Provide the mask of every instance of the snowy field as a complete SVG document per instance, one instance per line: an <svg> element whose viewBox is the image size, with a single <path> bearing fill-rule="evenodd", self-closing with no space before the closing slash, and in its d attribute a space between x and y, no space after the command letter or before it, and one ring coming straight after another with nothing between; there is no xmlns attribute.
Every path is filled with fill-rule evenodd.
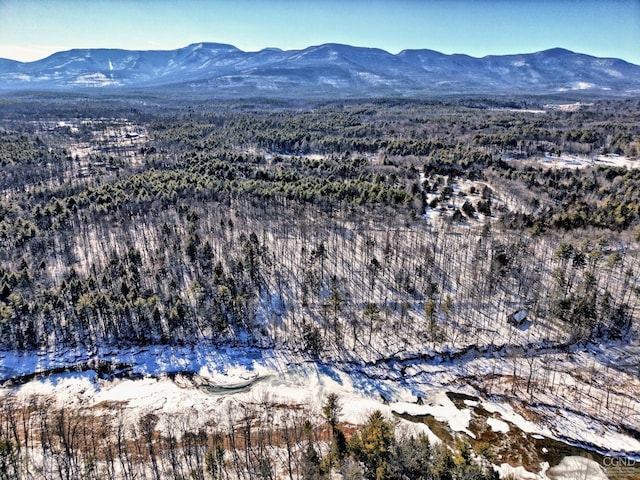
<svg viewBox="0 0 640 480"><path fill-rule="evenodd" d="M591 166L595 167L599 166L618 167L633 169L640 168L640 161L636 159L631 159L621 155L600 155L596 157L590 157L578 155L565 154L555 155L548 154L537 160L542 164L551 168L566 169L579 169Z"/></svg>

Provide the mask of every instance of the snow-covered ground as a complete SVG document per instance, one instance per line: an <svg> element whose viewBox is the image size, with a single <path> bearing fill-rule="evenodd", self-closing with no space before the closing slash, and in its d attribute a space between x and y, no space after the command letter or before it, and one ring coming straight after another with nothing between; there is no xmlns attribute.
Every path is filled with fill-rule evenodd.
<svg viewBox="0 0 640 480"><path fill-rule="evenodd" d="M592 460L582 457L568 456L563 459L559 465L551 468L546 472L548 477L552 480L576 479L603 480L609 479L601 465Z"/></svg>
<svg viewBox="0 0 640 480"><path fill-rule="evenodd" d="M552 408L555 396L537 392L533 408L524 411L522 402L513 403L505 393L511 386L494 387L495 396L479 392L474 383L465 380L472 372L513 370L509 359L474 357L446 362L411 361L399 375L383 375L380 365L351 363L333 364L312 361L300 355L267 349L222 347L208 344L195 346L154 346L113 351L106 349L90 355L86 352L69 350L60 355L21 354L6 352L0 353L0 371L3 380L71 365L82 365L81 371L57 373L32 379L24 378L13 386L6 383L0 390L0 397L12 394L26 402L35 396L47 398L59 407L104 409L116 406L125 418L138 418L141 414L152 412L165 418L180 412L196 412L200 421L220 417L220 412L237 417L229 420L240 421L242 414L241 406L267 404L303 408L319 413L328 393L337 393L343 406L340 421L347 424L362 424L371 412L380 410L387 415L406 414L398 422L398 429L410 433L424 432L433 443L441 441L426 424L410 418L429 416L463 438L476 439L470 421L482 411L489 412L486 423L491 431L505 435L515 428L535 438L558 439L610 454L640 459L640 441L599 422L587 412L574 412L561 403ZM568 460L545 475L545 464L530 474L502 465L500 472L515 474L520 478L557 479L574 478L569 475L577 462ZM571 359L557 359L558 376L585 361L584 354ZM116 365L110 374L98 373L90 367L99 364L98 360ZM478 397L456 404L447 393L455 391ZM627 393L639 392L637 385L631 384ZM157 428L163 429L162 419Z"/></svg>
<svg viewBox="0 0 640 480"><path fill-rule="evenodd" d="M554 155L548 154L538 160L543 164L551 168L570 169L578 169L593 166L599 166L622 167L630 169L635 169L640 168L640 161L636 159L631 159L621 155L599 155L595 157L590 157L579 155L566 154Z"/></svg>

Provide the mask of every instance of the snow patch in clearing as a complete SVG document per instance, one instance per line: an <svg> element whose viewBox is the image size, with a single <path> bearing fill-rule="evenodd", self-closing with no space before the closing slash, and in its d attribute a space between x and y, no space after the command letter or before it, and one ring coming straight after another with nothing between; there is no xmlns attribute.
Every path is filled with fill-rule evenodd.
<svg viewBox="0 0 640 480"><path fill-rule="evenodd" d="M37 396L49 398L52 406L63 407L79 406L93 399L97 391L96 376L94 371L83 372L63 373L51 376L45 379L35 380L26 383L18 388L17 393L17 398L27 400L33 396ZM10 389L0 389L0 395L10 394Z"/></svg>
<svg viewBox="0 0 640 480"><path fill-rule="evenodd" d="M615 430L611 427L593 421L591 417L564 410L563 415L555 417L555 423L553 427L556 432L555 438L561 438L564 436L575 442L595 445L604 450L608 450L620 452L632 452L635 456L640 450L640 442L634 438Z"/></svg>
<svg viewBox="0 0 640 480"><path fill-rule="evenodd" d="M120 85L120 82L115 81L109 78L102 73L95 73L91 74L80 75L76 78L74 83L81 85L92 86L115 86Z"/></svg>
<svg viewBox="0 0 640 480"><path fill-rule="evenodd" d="M530 472L521 466L515 467L512 466L507 463L504 463L499 466L493 467L499 474L501 479L512 478L522 480L548 480L548 477L544 473L538 474Z"/></svg>
<svg viewBox="0 0 640 480"><path fill-rule="evenodd" d="M32 78L28 75L19 73L8 73L0 75L0 78L7 78L10 80L17 80L30 82Z"/></svg>
<svg viewBox="0 0 640 480"><path fill-rule="evenodd" d="M506 433L510 431L509 425L505 422L501 420L494 418L487 418L487 423L494 432L501 433Z"/></svg>
<svg viewBox="0 0 640 480"><path fill-rule="evenodd" d="M448 424L452 431L465 433L474 439L475 435L468 429L471 418L471 410L467 409L459 410L449 398L444 391L440 391L426 399L423 405L414 404L405 402L399 402L392 405L394 411L398 413L405 413L414 416L418 416L431 415L437 420Z"/></svg>
<svg viewBox="0 0 640 480"><path fill-rule="evenodd" d="M395 429L396 438L402 439L412 437L416 438L421 434L425 435L428 439L431 445L441 444L442 440L433 433L426 424L410 422L400 422Z"/></svg>
<svg viewBox="0 0 640 480"><path fill-rule="evenodd" d="M257 372L248 370L245 366L233 366L227 369L222 372L212 371L209 365L205 365L200 368L198 374L212 384L225 388L236 388L247 384L247 383L257 379L259 375Z"/></svg>
<svg viewBox="0 0 640 480"><path fill-rule="evenodd" d="M551 431L547 428L536 424L524 418L513 410L512 406L505 404L500 404L488 401L482 403L482 407L490 413L499 413L503 420L505 420L515 425L526 433L535 434L539 434L548 437L553 437Z"/></svg>
<svg viewBox="0 0 640 480"><path fill-rule="evenodd" d="M595 87L595 84L587 82L577 82L572 85L572 89L575 90L582 90L589 89Z"/></svg>
<svg viewBox="0 0 640 480"><path fill-rule="evenodd" d="M112 385L99 391L94 398L95 403L108 402L116 402L133 403L136 407L144 410L161 408L166 405L184 408L184 403L185 397L189 396L193 398L193 393L183 390L170 380L164 379L145 378L140 380L128 380L117 382Z"/></svg>
<svg viewBox="0 0 640 480"><path fill-rule="evenodd" d="M604 71L609 75L616 78L623 78L623 74L619 71L614 69L605 69Z"/></svg>
<svg viewBox="0 0 640 480"><path fill-rule="evenodd" d="M552 480L571 480L578 479L601 480L608 480L608 477L600 465L594 461L583 457L571 456L563 458L559 465L551 468L547 471L548 478Z"/></svg>

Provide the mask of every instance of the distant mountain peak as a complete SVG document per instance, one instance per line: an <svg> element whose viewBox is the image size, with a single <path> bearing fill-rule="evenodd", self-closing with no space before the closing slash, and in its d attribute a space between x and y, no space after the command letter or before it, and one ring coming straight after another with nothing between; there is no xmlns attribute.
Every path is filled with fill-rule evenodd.
<svg viewBox="0 0 640 480"><path fill-rule="evenodd" d="M202 49L209 50L220 50L233 52L234 51L241 51L236 47L229 44L210 42L200 42L198 43L191 44L184 48L190 50L198 50Z"/></svg>
<svg viewBox="0 0 640 480"><path fill-rule="evenodd" d="M245 52L232 45L201 41L176 50L133 51L117 49L76 49L57 53L36 62L19 62L0 59L0 91L40 89L51 90L141 88L183 88L215 96L338 96L349 97L437 95L448 94L550 94L561 92L575 92L606 95L637 95L640 90L640 67L618 59L604 59L573 52L562 48L554 48L529 54L494 55L478 58L462 54L445 54L432 50L404 50L395 55L377 48L356 47L337 43L327 43L298 50L264 49L257 52Z"/></svg>
<svg viewBox="0 0 640 480"><path fill-rule="evenodd" d="M258 52L276 52L280 53L284 51L283 50L279 48L275 47L268 47L263 49L262 49Z"/></svg>
<svg viewBox="0 0 640 480"><path fill-rule="evenodd" d="M558 56L575 55L576 53L570 50L558 47L555 47L538 52L538 53L543 55Z"/></svg>

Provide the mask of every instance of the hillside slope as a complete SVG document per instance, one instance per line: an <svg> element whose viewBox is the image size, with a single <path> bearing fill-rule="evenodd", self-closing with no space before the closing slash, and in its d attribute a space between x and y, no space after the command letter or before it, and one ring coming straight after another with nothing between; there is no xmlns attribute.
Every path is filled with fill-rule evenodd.
<svg viewBox="0 0 640 480"><path fill-rule="evenodd" d="M640 67L618 59L598 58L561 49L553 49L535 53L477 58L464 55L447 55L429 50L405 50L395 55L379 49L365 48L336 44L326 44L299 50L264 49L258 52L244 52L231 45L211 43L200 43L170 51L131 51L112 49L79 49L56 53L44 59L26 63L4 60L0 61L0 90L31 90L101 88L134 88L163 87L220 96L289 96L297 97L334 95L364 97L377 96L488 93L525 93L546 94L562 92L578 92L605 95L637 95L640 90Z"/></svg>

